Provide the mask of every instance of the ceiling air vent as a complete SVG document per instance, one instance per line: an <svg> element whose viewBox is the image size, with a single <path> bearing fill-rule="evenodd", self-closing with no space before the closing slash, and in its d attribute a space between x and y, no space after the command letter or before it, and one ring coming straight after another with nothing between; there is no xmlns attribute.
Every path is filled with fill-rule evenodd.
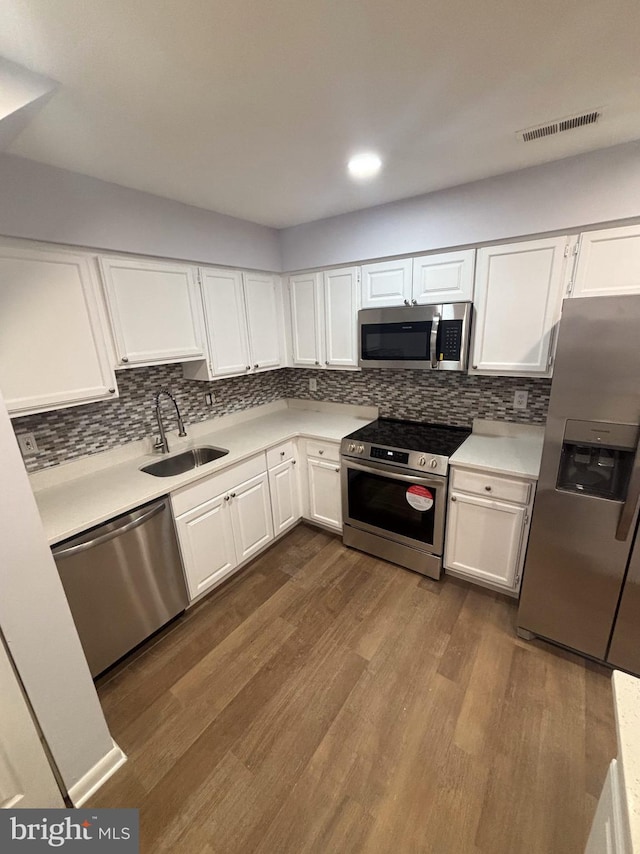
<svg viewBox="0 0 640 854"><path fill-rule="evenodd" d="M554 120L548 123L517 132L517 136L525 142L536 140L597 122L602 114L602 110L595 110L590 112Z"/></svg>

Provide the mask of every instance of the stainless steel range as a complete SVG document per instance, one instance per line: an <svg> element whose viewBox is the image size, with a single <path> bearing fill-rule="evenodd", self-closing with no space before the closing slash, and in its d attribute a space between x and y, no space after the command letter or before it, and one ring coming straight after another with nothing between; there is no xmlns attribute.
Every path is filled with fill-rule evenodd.
<svg viewBox="0 0 640 854"><path fill-rule="evenodd" d="M341 444L341 477L344 544L364 551L436 579L441 575L447 493L449 458L471 433L469 429L442 425L381 418L345 437Z"/></svg>

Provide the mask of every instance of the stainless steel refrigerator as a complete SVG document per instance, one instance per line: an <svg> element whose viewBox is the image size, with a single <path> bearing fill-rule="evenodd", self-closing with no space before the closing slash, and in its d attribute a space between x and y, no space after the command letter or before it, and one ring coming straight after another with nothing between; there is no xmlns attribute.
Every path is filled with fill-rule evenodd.
<svg viewBox="0 0 640 854"><path fill-rule="evenodd" d="M640 538L637 534L640 487L640 453L638 446L640 415L640 295L564 300L540 473L525 567L518 619L518 633L525 637L536 635L640 675Z"/></svg>

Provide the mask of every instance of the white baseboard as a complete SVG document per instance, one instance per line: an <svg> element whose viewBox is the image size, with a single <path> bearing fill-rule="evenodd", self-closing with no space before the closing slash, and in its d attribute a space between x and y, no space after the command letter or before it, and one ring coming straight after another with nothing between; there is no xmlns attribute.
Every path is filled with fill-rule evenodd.
<svg viewBox="0 0 640 854"><path fill-rule="evenodd" d="M68 790L68 796L75 808L80 807L127 761L127 757L117 744L112 740L113 748L101 759L75 784Z"/></svg>

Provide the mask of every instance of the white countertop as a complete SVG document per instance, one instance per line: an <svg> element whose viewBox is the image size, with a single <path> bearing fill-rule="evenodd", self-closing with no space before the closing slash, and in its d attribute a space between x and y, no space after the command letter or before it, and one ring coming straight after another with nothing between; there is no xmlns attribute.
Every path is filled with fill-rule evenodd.
<svg viewBox="0 0 640 854"><path fill-rule="evenodd" d="M612 682L616 720L618 748L618 759L627 807L632 854L640 854L640 679L619 671L613 671Z"/></svg>
<svg viewBox="0 0 640 854"><path fill-rule="evenodd" d="M131 443L138 453L122 462L123 448L97 456L32 475L31 482L48 541L52 545L117 515L233 465L276 444L298 436L336 441L376 418L375 414L368 409L336 405L310 409L284 406L259 407L256 412L267 410L267 414L252 415L251 411L190 426L188 440L178 441L169 433L171 452L175 453L193 446L212 445L228 449L229 453L221 459L173 477L156 477L139 470L141 466L160 459L158 454L139 452L145 443ZM116 464L105 464L110 460L117 460Z"/></svg>
<svg viewBox="0 0 640 854"><path fill-rule="evenodd" d="M473 432L450 458L450 464L458 466L537 480L539 474L545 428L536 426L515 424L504 422L494 422L477 419L474 421Z"/></svg>

